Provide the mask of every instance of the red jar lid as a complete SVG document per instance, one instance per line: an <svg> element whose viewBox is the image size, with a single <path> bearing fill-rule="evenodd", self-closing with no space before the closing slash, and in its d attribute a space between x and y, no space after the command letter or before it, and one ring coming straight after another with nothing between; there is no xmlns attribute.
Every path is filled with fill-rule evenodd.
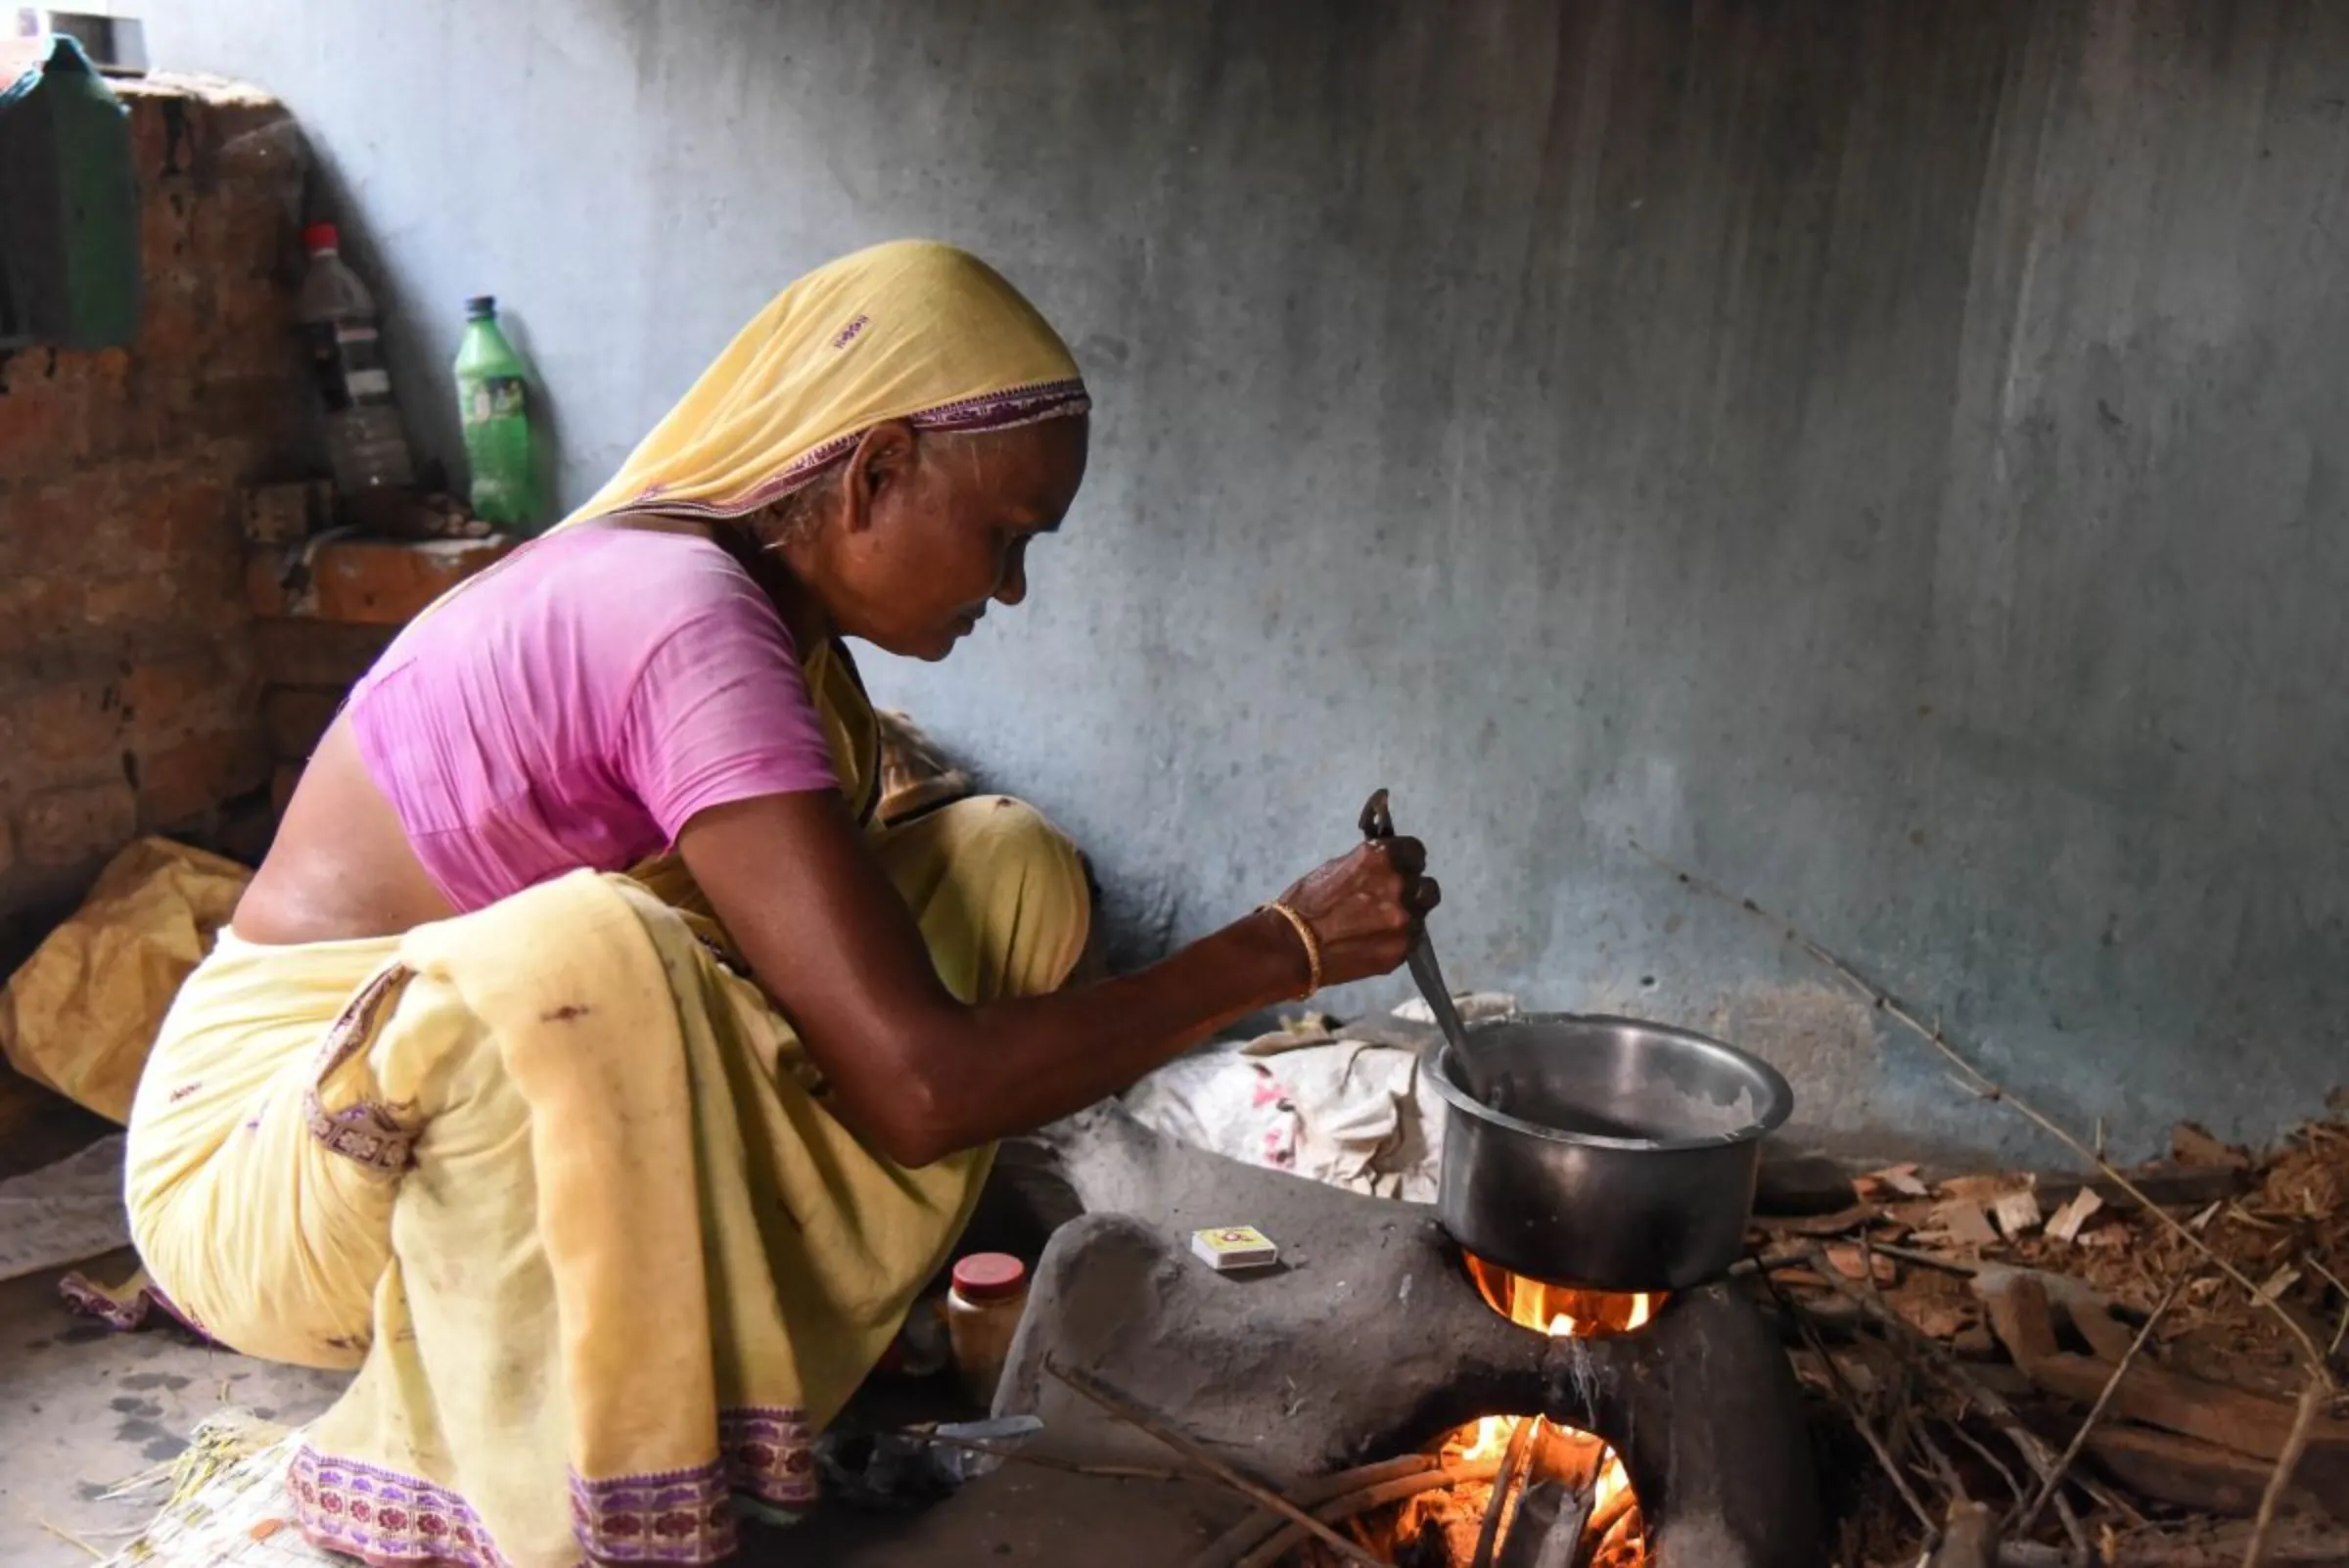
<svg viewBox="0 0 2349 1568"><path fill-rule="evenodd" d="M952 1287L957 1294L972 1302L1003 1299L1018 1294L1025 1282L1025 1268L1015 1256L998 1253L980 1253L966 1256L955 1263L951 1272Z"/></svg>
<svg viewBox="0 0 2349 1568"><path fill-rule="evenodd" d="M302 235L305 250L312 254L339 250L339 233L335 224L324 222L316 222L305 227Z"/></svg>

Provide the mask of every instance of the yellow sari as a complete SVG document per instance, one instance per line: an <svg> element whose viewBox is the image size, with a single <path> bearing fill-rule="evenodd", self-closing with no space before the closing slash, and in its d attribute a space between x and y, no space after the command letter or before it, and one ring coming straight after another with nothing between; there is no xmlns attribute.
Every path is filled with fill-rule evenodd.
<svg viewBox="0 0 2349 1568"><path fill-rule="evenodd" d="M176 1312L226 1345L268 1359L357 1370L349 1390L308 1432L292 1470L296 1518L311 1541L388 1568L563 1568L592 1560L707 1564L732 1551L737 1498L792 1508L814 1499L809 1443L874 1363L966 1221L989 1158L977 1151L909 1172L869 1151L832 1116L792 1028L734 965L691 884L672 860L623 876L578 871L476 912L381 940L264 948L226 935L179 993L143 1075L130 1122L127 1195L141 1259ZM792 286L734 343L596 500L570 522L640 508L738 517L806 482L874 423L902 416L921 428L984 429L1082 411L1084 394L1060 340L1002 280L961 252L911 244L853 255ZM806 667L842 781L950 990L969 1001L1050 990L1067 977L1085 942L1088 899L1075 848L1031 808L1001 798L965 801L890 828L873 821L879 730L845 654L819 647Z"/></svg>

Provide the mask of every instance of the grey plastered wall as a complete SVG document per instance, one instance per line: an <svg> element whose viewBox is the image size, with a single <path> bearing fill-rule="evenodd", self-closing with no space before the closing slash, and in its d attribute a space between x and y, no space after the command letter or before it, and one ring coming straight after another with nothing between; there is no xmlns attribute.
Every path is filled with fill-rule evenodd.
<svg viewBox="0 0 2349 1568"><path fill-rule="evenodd" d="M2188 1113L2232 1133L2272 1133L2346 1077L2343 591L2349 582L2342 438L2349 409L2349 6L2257 0L1719 3L1304 0L804 3L800 0L152 0L157 59L258 78L308 125L401 325L401 392L428 445L453 446L444 369L467 293L503 296L550 386L569 497L582 497L772 288L837 252L905 233L956 239L996 259L1064 327L1100 394L1094 473L1064 538L1035 552L1033 598L941 669L878 668L875 683L989 774L1053 810L1100 861L1129 953L1210 930L1347 841L1362 794L1386 782L1451 891L1438 929L1453 982L1715 1025L1781 1063L1813 1121L2038 1147L1751 919L1692 898L1629 841L1762 898L1943 1019L2002 1077L2135 1147Z"/></svg>

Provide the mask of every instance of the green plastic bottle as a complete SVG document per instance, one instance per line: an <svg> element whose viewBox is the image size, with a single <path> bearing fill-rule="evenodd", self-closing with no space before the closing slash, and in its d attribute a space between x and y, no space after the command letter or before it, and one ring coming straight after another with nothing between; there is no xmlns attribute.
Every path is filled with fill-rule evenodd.
<svg viewBox="0 0 2349 1568"><path fill-rule="evenodd" d="M493 297L479 297L467 300L468 320L453 368L471 479L469 500L476 517L515 531L534 531L541 516L539 490L529 415L526 367L498 326Z"/></svg>

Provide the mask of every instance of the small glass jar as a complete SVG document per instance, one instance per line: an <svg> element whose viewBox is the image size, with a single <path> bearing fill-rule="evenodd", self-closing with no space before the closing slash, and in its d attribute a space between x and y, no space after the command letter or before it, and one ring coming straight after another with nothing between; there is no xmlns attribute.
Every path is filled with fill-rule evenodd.
<svg viewBox="0 0 2349 1568"><path fill-rule="evenodd" d="M958 1377L967 1395L977 1404L990 1409L1027 1299L1028 1285L1025 1268L1017 1258L999 1252L968 1255L954 1264L946 1305L947 1326Z"/></svg>

